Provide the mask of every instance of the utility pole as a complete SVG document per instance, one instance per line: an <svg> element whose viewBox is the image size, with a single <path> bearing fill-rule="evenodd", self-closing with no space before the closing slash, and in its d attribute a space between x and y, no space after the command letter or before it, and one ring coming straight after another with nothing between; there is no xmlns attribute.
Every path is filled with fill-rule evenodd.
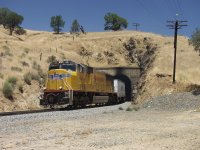
<svg viewBox="0 0 200 150"><path fill-rule="evenodd" d="M188 21L183 21L177 20L175 21L167 21L167 23L170 23L166 26L170 28L170 29L174 29L174 58L173 73L173 84L175 84L176 69L176 58L177 44L177 39L178 29L181 29L181 27L186 26L188 25L184 24L181 24L186 22Z"/></svg>
<svg viewBox="0 0 200 150"><path fill-rule="evenodd" d="M135 26L136 30L139 28L136 28L140 26L140 24L139 23L134 23L131 25Z"/></svg>

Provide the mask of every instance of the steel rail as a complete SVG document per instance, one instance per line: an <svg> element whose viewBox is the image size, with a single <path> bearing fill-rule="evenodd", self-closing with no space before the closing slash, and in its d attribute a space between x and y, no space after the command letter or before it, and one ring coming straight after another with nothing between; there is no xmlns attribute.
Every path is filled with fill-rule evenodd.
<svg viewBox="0 0 200 150"><path fill-rule="evenodd" d="M40 110L32 110L20 111L6 112L2 112L0 113L0 117L5 116L19 115L26 114L40 113L45 112L59 111L59 109L44 109Z"/></svg>

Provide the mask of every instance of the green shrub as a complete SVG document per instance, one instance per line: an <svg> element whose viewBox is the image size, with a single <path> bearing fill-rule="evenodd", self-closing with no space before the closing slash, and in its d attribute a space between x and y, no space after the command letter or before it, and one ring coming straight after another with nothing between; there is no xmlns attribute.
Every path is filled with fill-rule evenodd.
<svg viewBox="0 0 200 150"><path fill-rule="evenodd" d="M200 28L196 28L196 29L193 33L189 42L192 43L193 47L194 45L194 50L199 52L200 54Z"/></svg>
<svg viewBox="0 0 200 150"><path fill-rule="evenodd" d="M23 61L19 62L23 65L21 66L27 66L28 68L29 64L27 62Z"/></svg>
<svg viewBox="0 0 200 150"><path fill-rule="evenodd" d="M10 50L10 48L8 46L4 45L3 48L5 50Z"/></svg>
<svg viewBox="0 0 200 150"><path fill-rule="evenodd" d="M123 106L122 108L120 105L119 110L123 110Z"/></svg>
<svg viewBox="0 0 200 150"><path fill-rule="evenodd" d="M41 78L46 79L46 75L47 77L46 73L45 73L41 70L42 71L38 72L38 74Z"/></svg>
<svg viewBox="0 0 200 150"><path fill-rule="evenodd" d="M6 98L12 99L13 91L15 86L17 82L17 78L15 77L9 77L5 82L3 86L3 93Z"/></svg>
<svg viewBox="0 0 200 150"><path fill-rule="evenodd" d="M26 30L25 30L21 27L17 27L14 32L18 35L21 35L26 34Z"/></svg>
<svg viewBox="0 0 200 150"><path fill-rule="evenodd" d="M40 83L41 83L41 79L40 81L41 78L45 79L46 77L46 72L45 74L41 68L41 66L34 61L33 64L32 68L36 70L37 70L38 74L33 74L33 78L31 79L36 80Z"/></svg>
<svg viewBox="0 0 200 150"><path fill-rule="evenodd" d="M22 93L23 93L23 84L21 82L18 86L18 90Z"/></svg>
<svg viewBox="0 0 200 150"><path fill-rule="evenodd" d="M6 80L14 87L14 84L15 86L17 82L17 78L15 77L10 77Z"/></svg>
<svg viewBox="0 0 200 150"><path fill-rule="evenodd" d="M128 107L126 110L127 111L133 111L133 108Z"/></svg>
<svg viewBox="0 0 200 150"><path fill-rule="evenodd" d="M127 111L131 111L136 110L134 111L139 111L140 107L138 106L130 106L125 110Z"/></svg>
<svg viewBox="0 0 200 150"><path fill-rule="evenodd" d="M12 65L11 69L12 71L16 71L21 72L23 70L19 67L13 67Z"/></svg>
<svg viewBox="0 0 200 150"><path fill-rule="evenodd" d="M4 55L7 56L13 56L13 55L10 51L10 49L6 50L5 49Z"/></svg>
<svg viewBox="0 0 200 150"><path fill-rule="evenodd" d="M4 77L4 76L1 72L0 74L0 78L3 79Z"/></svg>
<svg viewBox="0 0 200 150"><path fill-rule="evenodd" d="M49 56L47 60L48 63L51 63L56 61L56 56L52 55L53 56Z"/></svg>
<svg viewBox="0 0 200 150"><path fill-rule="evenodd" d="M31 85L32 77L30 72L29 72L25 74L24 75L23 77L26 84Z"/></svg>
<svg viewBox="0 0 200 150"><path fill-rule="evenodd" d="M3 86L3 93L6 98L11 99L12 99L13 95L12 97L13 93L13 87L11 83L10 83L6 80Z"/></svg>
<svg viewBox="0 0 200 150"><path fill-rule="evenodd" d="M139 107L134 107L133 109L136 111L137 111L141 108Z"/></svg>
<svg viewBox="0 0 200 150"><path fill-rule="evenodd" d="M14 55L10 52L10 48L7 46L3 46L4 51L5 52L1 54L4 56L12 56Z"/></svg>
<svg viewBox="0 0 200 150"><path fill-rule="evenodd" d="M28 54L30 50L31 49L25 48L24 51L27 55Z"/></svg>
<svg viewBox="0 0 200 150"><path fill-rule="evenodd" d="M32 68L38 71L41 71L42 70L40 65L36 63L38 62L34 61L32 65Z"/></svg>
<svg viewBox="0 0 200 150"><path fill-rule="evenodd" d="M96 60L99 62L102 62L104 58L103 57L101 53L98 53L97 58L96 56Z"/></svg>
<svg viewBox="0 0 200 150"><path fill-rule="evenodd" d="M65 54L63 53L61 53L61 60L65 60L66 58Z"/></svg>
<svg viewBox="0 0 200 150"><path fill-rule="evenodd" d="M26 54L24 53L23 53L18 57L23 58L25 58Z"/></svg>
<svg viewBox="0 0 200 150"><path fill-rule="evenodd" d="M36 81L40 82L40 76L39 75L35 73L31 73L31 78L32 80L36 80Z"/></svg>
<svg viewBox="0 0 200 150"><path fill-rule="evenodd" d="M37 82L41 83L41 78L45 79L46 74L45 74L41 71L42 72L35 73L31 73L29 72L25 74L24 74L23 78L24 76L24 80L26 84L31 85L31 81L34 80L39 81Z"/></svg>

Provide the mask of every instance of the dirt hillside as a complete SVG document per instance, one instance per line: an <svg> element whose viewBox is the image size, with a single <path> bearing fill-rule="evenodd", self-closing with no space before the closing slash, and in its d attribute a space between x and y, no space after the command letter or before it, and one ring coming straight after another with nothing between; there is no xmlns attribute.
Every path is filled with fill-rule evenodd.
<svg viewBox="0 0 200 150"><path fill-rule="evenodd" d="M48 61L51 56L55 56L59 60L66 59L96 67L115 66L141 66L143 55L149 56L148 50L157 49L153 52L155 58L150 62L151 64L143 70L144 72L142 79L138 86L139 92L137 101L142 101L151 97L171 93L169 92L183 91L188 90L187 87L192 84L200 84L200 70L198 67L200 63L200 60L198 55L188 43L188 39L185 37L178 37L177 66L177 84L173 86L172 81L173 51L173 38L155 34L132 31L106 32L90 33L76 37L74 37L68 33L56 35L51 32L35 31L27 30L26 35L17 35L9 36L7 31L0 27L0 111L9 111L39 108L38 101L38 97L40 90L38 78L34 78L29 85L24 82L24 75L28 73L41 76L41 74L45 74L48 68L49 61ZM9 77L17 77L17 82L14 88L14 93L12 99L5 98L2 93L3 85Z"/></svg>
<svg viewBox="0 0 200 150"><path fill-rule="evenodd" d="M164 37L157 41L158 42L160 47L159 47L157 52L156 55L155 60L152 64L152 66L146 73L140 84L138 101L149 99L153 97L158 96L174 93L194 90L197 89L199 90L200 78L199 76L200 72L199 66L200 64L200 56L194 51L193 46L188 44L188 38L182 36L178 36L177 56L176 71L176 84L172 84L173 66L174 55L173 46L173 37Z"/></svg>

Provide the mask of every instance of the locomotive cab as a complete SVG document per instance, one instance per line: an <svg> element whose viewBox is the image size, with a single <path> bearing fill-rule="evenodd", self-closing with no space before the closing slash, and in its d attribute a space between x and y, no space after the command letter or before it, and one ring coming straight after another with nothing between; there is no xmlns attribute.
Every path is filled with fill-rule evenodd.
<svg viewBox="0 0 200 150"><path fill-rule="evenodd" d="M73 97L72 99L73 94L73 90L71 84L71 78L74 76L76 76L77 66L74 62L70 61L66 61L60 62L57 61L52 63L49 66L48 74L48 78L44 90L43 96L40 101L40 104L44 106L46 105L46 106L50 105L50 107L54 107L54 105L63 105L72 103Z"/></svg>
<svg viewBox="0 0 200 150"><path fill-rule="evenodd" d="M85 86L83 86L86 77L88 72L93 72L93 69L84 65L75 63L76 62L71 61L67 61L59 62L57 61L50 64L49 67L48 73L48 77L44 91L43 96L40 101L40 104L44 106L46 105L46 106L50 105L50 107L54 107L54 105L73 105L74 90L75 91L77 91L84 90Z"/></svg>

